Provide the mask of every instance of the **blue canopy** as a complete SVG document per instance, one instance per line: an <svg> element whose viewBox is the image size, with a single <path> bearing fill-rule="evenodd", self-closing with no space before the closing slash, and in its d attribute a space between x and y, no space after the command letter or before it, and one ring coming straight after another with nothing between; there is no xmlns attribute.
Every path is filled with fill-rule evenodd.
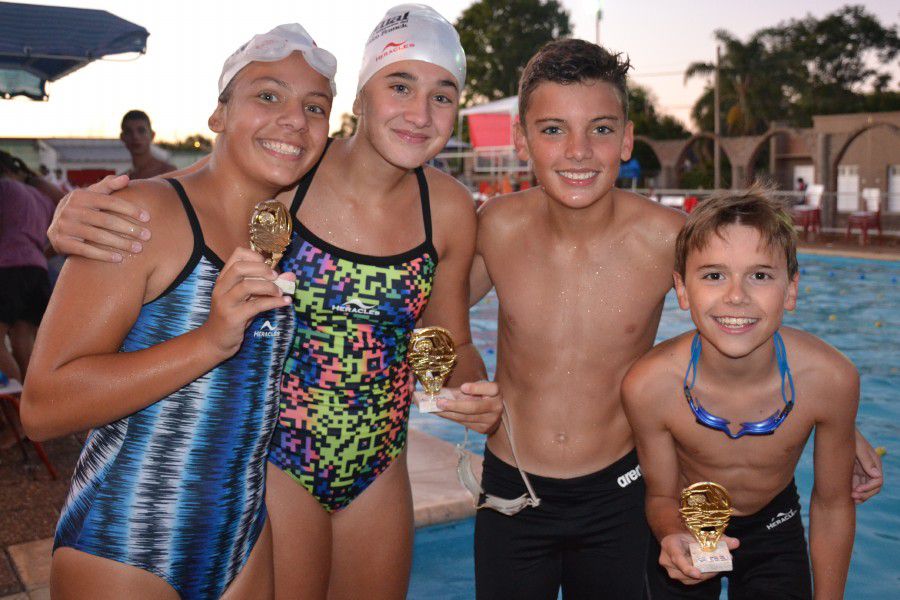
<svg viewBox="0 0 900 600"><path fill-rule="evenodd" d="M638 179L641 175L641 166L636 158L633 158L628 161L620 164L617 178L625 178Z"/></svg>
<svg viewBox="0 0 900 600"><path fill-rule="evenodd" d="M46 100L45 82L56 80L103 56L134 52L145 52L148 33L145 28L122 19L106 11L100 10L0 2L0 96L7 99L17 95L23 95L36 100Z"/></svg>

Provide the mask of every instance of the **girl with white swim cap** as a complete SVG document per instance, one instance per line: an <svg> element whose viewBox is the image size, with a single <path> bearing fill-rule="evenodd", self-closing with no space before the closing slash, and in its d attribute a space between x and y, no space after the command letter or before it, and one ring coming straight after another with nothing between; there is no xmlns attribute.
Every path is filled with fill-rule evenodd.
<svg viewBox="0 0 900 600"><path fill-rule="evenodd" d="M271 530L265 504L266 456L279 410L278 378L290 344L293 320L291 300L275 286L276 273L249 246L248 219L256 204L292 185L315 164L326 144L336 62L332 55L318 47L300 25L288 24L254 37L225 61L210 128L219 134L210 161L176 178L143 180L120 193L141 209L153 212L157 236L127 266L75 259L65 265L39 333L23 396L21 417L30 437L45 439L90 429L55 535L50 588L54 598L186 600L268 598L274 595Z"/></svg>
<svg viewBox="0 0 900 600"><path fill-rule="evenodd" d="M319 164L301 182L291 204L299 239L281 266L296 273L300 282L295 299L297 330L281 381L282 396L279 422L270 446L267 499L275 543L276 592L278 597L404 598L408 584L413 538L412 504L405 449L412 377L405 358L409 336L416 323L442 326L453 332L459 358L450 386L484 379L486 371L469 333L467 279L474 251L476 221L470 192L450 176L422 165L445 147L454 127L459 96L465 81L465 56L453 26L427 5L405 4L390 9L367 40L353 109L360 119L354 137L333 140ZM468 383L444 415L484 432L494 426L499 416L499 399L493 382Z"/></svg>
<svg viewBox="0 0 900 600"><path fill-rule="evenodd" d="M470 192L450 176L423 165L443 149L452 132L465 75L465 56L453 26L428 6L404 3L389 10L366 42L354 109L359 118L357 133L351 138L333 140L316 167L294 188L277 196L292 212L297 235L280 266L297 274L298 284L294 300L296 332L281 378L280 415L270 447L266 502L273 531L277 598L403 598L408 585L413 535L413 510L405 450L412 379L405 357L409 334L416 324L441 326L452 331L459 359L449 385L455 396L440 414L484 434L498 425L501 405L495 384L483 381L485 368L471 340L468 318L468 275L475 248L476 219ZM60 249L104 259L104 254L69 243L54 230L51 237ZM78 236L126 250L117 238L102 236L79 222ZM70 204L99 209L95 193L73 194ZM56 227L62 230L65 219L61 215ZM117 210L138 216L127 207Z"/></svg>

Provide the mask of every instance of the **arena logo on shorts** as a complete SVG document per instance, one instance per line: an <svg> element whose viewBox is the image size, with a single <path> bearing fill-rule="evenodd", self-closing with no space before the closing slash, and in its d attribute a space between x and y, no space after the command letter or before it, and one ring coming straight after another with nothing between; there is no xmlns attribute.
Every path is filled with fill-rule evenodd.
<svg viewBox="0 0 900 600"><path fill-rule="evenodd" d="M255 338L271 337L275 337L279 335L278 326L273 324L267 319L254 334Z"/></svg>
<svg viewBox="0 0 900 600"><path fill-rule="evenodd" d="M787 512L779 512L766 526L767 530L771 530L789 520L797 514L797 510L792 508Z"/></svg>
<svg viewBox="0 0 900 600"><path fill-rule="evenodd" d="M639 465L633 469L622 475L617 478L617 483L621 488L625 488L633 482L638 480L642 475L641 470Z"/></svg>
<svg viewBox="0 0 900 600"><path fill-rule="evenodd" d="M408 11L400 15L397 15L386 18L376 26L369 39L367 44L380 37L389 33L408 27L409 11Z"/></svg>
<svg viewBox="0 0 900 600"><path fill-rule="evenodd" d="M378 304L376 303L369 305L359 299L352 299L340 305L334 306L332 310L339 312L375 316L381 315L381 311L377 310Z"/></svg>

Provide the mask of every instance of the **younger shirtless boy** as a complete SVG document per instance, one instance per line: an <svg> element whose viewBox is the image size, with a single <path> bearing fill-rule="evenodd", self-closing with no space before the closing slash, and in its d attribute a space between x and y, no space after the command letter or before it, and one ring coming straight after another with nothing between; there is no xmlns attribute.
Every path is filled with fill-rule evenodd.
<svg viewBox="0 0 900 600"><path fill-rule="evenodd" d="M623 402L633 428L647 489L647 516L659 544L652 553L668 574L657 568L648 572L653 598L719 598L721 574L702 574L693 566L686 546L692 539L679 518L680 489L697 482L714 481L727 489L735 512L726 531L733 554L733 571L728 573L730 598L811 598L809 566L793 472L808 438L815 428L814 483L810 508L810 541L816 598L841 598L844 590L854 536L855 510L851 492L854 446L854 422L859 396L859 376L851 361L819 338L782 325L783 312L796 306L798 279L795 232L790 216L759 187L743 193L722 194L706 200L691 215L676 244L675 286L681 308L690 311L696 329L660 344L632 367L623 384Z"/></svg>
<svg viewBox="0 0 900 600"><path fill-rule="evenodd" d="M546 45L527 64L520 83L517 146L520 157L531 161L540 186L488 201L480 211L477 247L471 282L473 304L495 286L499 301L496 381L500 386L521 469L527 472L540 502L511 516L485 508L477 513L475 539L476 592L478 598L555 599L561 586L565 598L643 598L647 543L650 538L644 513L644 487L631 433L620 399L621 383L630 366L653 346L666 293L672 286L675 240L684 222L684 214L614 187L620 161L630 158L633 142L626 90L627 60L582 40L559 40ZM506 431L502 427L487 440L482 484L486 493L512 500L526 493ZM862 469L856 497L861 501L877 492L882 482L873 449L859 436L860 462L869 466L870 479Z"/></svg>

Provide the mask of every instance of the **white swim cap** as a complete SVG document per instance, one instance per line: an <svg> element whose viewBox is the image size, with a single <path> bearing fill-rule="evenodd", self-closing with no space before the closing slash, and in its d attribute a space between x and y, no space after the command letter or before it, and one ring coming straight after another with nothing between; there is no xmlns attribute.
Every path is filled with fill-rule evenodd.
<svg viewBox="0 0 900 600"><path fill-rule="evenodd" d="M287 57L294 51L300 51L311 68L328 79L332 94L336 94L335 76L337 65L336 58L328 51L318 47L312 38L299 23L281 24L265 34L258 34L239 48L225 61L218 83L219 95L223 92L227 85L242 68L254 61L267 62L274 62Z"/></svg>
<svg viewBox="0 0 900 600"><path fill-rule="evenodd" d="M402 4L389 9L382 20L375 28L365 46L358 84L357 93L375 73L387 65L404 60L417 60L427 62L446 69L452 75L461 91L465 85L466 71L466 58L457 33L452 24L432 8L422 4Z"/></svg>

